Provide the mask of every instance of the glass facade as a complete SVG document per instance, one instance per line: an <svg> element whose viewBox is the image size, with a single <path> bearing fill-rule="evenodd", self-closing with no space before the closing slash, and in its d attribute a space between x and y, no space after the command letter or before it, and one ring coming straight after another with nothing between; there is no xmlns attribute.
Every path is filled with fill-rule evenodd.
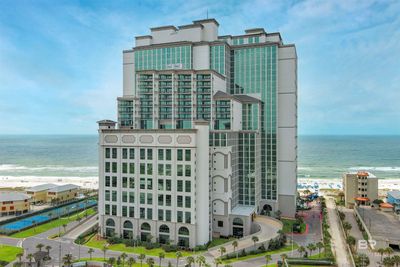
<svg viewBox="0 0 400 267"><path fill-rule="evenodd" d="M134 124L134 116L133 118L134 110L134 101L132 100L124 100L120 99L118 102L118 108L119 124L123 127L132 127Z"/></svg>
<svg viewBox="0 0 400 267"><path fill-rule="evenodd" d="M226 52L225 45L218 45L214 46L211 46L210 49L210 63L211 69L212 69L223 75L225 75L225 71L226 67L225 68L226 58Z"/></svg>
<svg viewBox="0 0 400 267"><path fill-rule="evenodd" d="M192 69L192 51L191 46L185 44L185 46L163 47L165 48L149 49L139 50L135 51L135 68L137 71L144 70L156 70L179 69Z"/></svg>
<svg viewBox="0 0 400 267"><path fill-rule="evenodd" d="M271 45L272 46L250 47L245 47L232 50L231 55L231 86L230 90L231 94L260 94L263 103L261 115L262 151L262 176L261 197L264 199L270 199L275 200L277 196L277 159L276 154L277 150L276 137L276 131L277 127L276 123L277 109L276 103L277 75L276 64L277 66L277 46ZM245 126L249 128L248 119Z"/></svg>

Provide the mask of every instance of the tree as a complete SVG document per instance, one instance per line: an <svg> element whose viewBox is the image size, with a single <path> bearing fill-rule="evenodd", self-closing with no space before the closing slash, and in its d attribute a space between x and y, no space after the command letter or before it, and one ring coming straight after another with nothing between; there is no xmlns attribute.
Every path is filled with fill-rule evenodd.
<svg viewBox="0 0 400 267"><path fill-rule="evenodd" d="M90 260L92 260L92 254L94 253L94 249L93 248L89 248L88 253L90 256Z"/></svg>
<svg viewBox="0 0 400 267"><path fill-rule="evenodd" d="M259 240L260 239L256 236L252 236L252 238L251 238L254 244L254 248L256 245L256 244Z"/></svg>
<svg viewBox="0 0 400 267"><path fill-rule="evenodd" d="M355 255L354 259L355 261L356 267L367 267L370 263L369 257L365 254L361 253L357 253L359 254Z"/></svg>
<svg viewBox="0 0 400 267"><path fill-rule="evenodd" d="M283 263L284 263L286 258L287 258L287 254L283 253L285 254L281 254L281 258Z"/></svg>
<svg viewBox="0 0 400 267"><path fill-rule="evenodd" d="M50 256L50 250L53 248L49 245L48 244L45 248L45 249Z"/></svg>
<svg viewBox="0 0 400 267"><path fill-rule="evenodd" d="M129 257L127 262L129 266L129 267L133 267L131 266L136 263L136 262L135 258L131 257Z"/></svg>
<svg viewBox="0 0 400 267"><path fill-rule="evenodd" d="M349 231L352 229L352 225L346 221L344 222L343 223L343 228L346 234L347 237Z"/></svg>
<svg viewBox="0 0 400 267"><path fill-rule="evenodd" d="M75 242L78 244L78 258L80 261L80 252L81 246L85 241L85 240L82 236L78 236L78 237Z"/></svg>
<svg viewBox="0 0 400 267"><path fill-rule="evenodd" d="M67 254L63 257L63 261L64 265L68 266L66 267L71 266L73 257L72 254Z"/></svg>
<svg viewBox="0 0 400 267"><path fill-rule="evenodd" d="M280 220L281 219L281 215L283 213L279 210L278 209L275 213L277 219Z"/></svg>
<svg viewBox="0 0 400 267"><path fill-rule="evenodd" d="M218 267L218 265L223 263L222 259L220 258L216 258L215 260L214 258L214 263L216 267Z"/></svg>
<svg viewBox="0 0 400 267"><path fill-rule="evenodd" d="M21 252L17 254L16 257L18 257L19 261L19 263L22 263L23 252L22 254Z"/></svg>
<svg viewBox="0 0 400 267"><path fill-rule="evenodd" d="M310 255L311 257L312 253L316 248L316 246L312 243L311 243L307 245L307 249L310 251Z"/></svg>
<svg viewBox="0 0 400 267"><path fill-rule="evenodd" d="M124 266L126 258L128 257L128 256L125 252L121 254L120 257L122 260L122 266Z"/></svg>
<svg viewBox="0 0 400 267"><path fill-rule="evenodd" d="M155 263L154 259L152 258L147 258L146 263L147 263L149 267L153 267Z"/></svg>
<svg viewBox="0 0 400 267"><path fill-rule="evenodd" d="M182 253L179 251L177 251L176 254L176 266L178 267L179 259L182 257Z"/></svg>
<svg viewBox="0 0 400 267"><path fill-rule="evenodd" d="M199 267L201 267L202 264L205 263L205 257L201 255L196 258L196 263L200 264L199 265Z"/></svg>
<svg viewBox="0 0 400 267"><path fill-rule="evenodd" d="M383 256L386 252L387 251L383 248L380 248L376 251L380 254L381 258L380 260L382 263L383 259Z"/></svg>
<svg viewBox="0 0 400 267"><path fill-rule="evenodd" d="M67 225L68 224L63 224L62 226L64 230L64 233L66 233Z"/></svg>
<svg viewBox="0 0 400 267"><path fill-rule="evenodd" d="M138 258L140 262L141 267L142 267L143 261L145 258L146 257L145 254L140 254L138 257Z"/></svg>
<svg viewBox="0 0 400 267"><path fill-rule="evenodd" d="M340 201L343 201L343 199L345 195L343 191L340 191L338 194L339 198L340 196Z"/></svg>
<svg viewBox="0 0 400 267"><path fill-rule="evenodd" d="M234 253L236 253L236 257L238 257L238 253L237 255L236 250L238 246L238 242L239 241L235 240L232 242L233 250L234 248Z"/></svg>
<svg viewBox="0 0 400 267"><path fill-rule="evenodd" d="M106 253L108 249L107 245L104 245L101 250L102 250L104 258L105 261L106 259Z"/></svg>
<svg viewBox="0 0 400 267"><path fill-rule="evenodd" d="M114 266L114 265L116 261L117 260L113 257L111 257L108 259L108 263L112 266Z"/></svg>
<svg viewBox="0 0 400 267"><path fill-rule="evenodd" d="M164 252L160 252L158 256L159 258L159 266L161 266L162 260L163 259L165 258L165 253Z"/></svg>
<svg viewBox="0 0 400 267"><path fill-rule="evenodd" d="M346 243L349 245L352 250L353 251L355 247L356 243L356 240L353 236L349 235L346 239Z"/></svg>
<svg viewBox="0 0 400 267"><path fill-rule="evenodd" d="M394 266L394 262L392 258L390 257L386 257L382 260L384 261L382 262L385 267L390 267Z"/></svg>
<svg viewBox="0 0 400 267"><path fill-rule="evenodd" d="M393 255L394 251L391 247L387 247L385 250L385 252L390 258L391 255L392 253Z"/></svg>
<svg viewBox="0 0 400 267"><path fill-rule="evenodd" d="M78 223L79 225L82 219L80 216L77 216L76 220Z"/></svg>
<svg viewBox="0 0 400 267"><path fill-rule="evenodd" d="M400 265L400 256L398 255L394 255L392 258L395 265L397 267Z"/></svg>
<svg viewBox="0 0 400 267"><path fill-rule="evenodd" d="M33 257L34 259L33 254L31 254L31 253L27 255L28 263L29 261L29 266L32 266L33 259Z"/></svg>
<svg viewBox="0 0 400 267"><path fill-rule="evenodd" d="M36 248L39 250L37 251L42 251L42 249L45 245L41 243L40 243L36 245Z"/></svg>
<svg viewBox="0 0 400 267"><path fill-rule="evenodd" d="M222 246L218 249L221 255L221 258L226 251L226 248L223 246Z"/></svg>
<svg viewBox="0 0 400 267"><path fill-rule="evenodd" d="M303 258L305 256L306 248L304 246L300 246L297 250L301 256L302 254Z"/></svg>
<svg viewBox="0 0 400 267"><path fill-rule="evenodd" d="M189 256L186 258L186 262L189 267L191 267L194 262L195 264L195 259L191 256ZM160 265L161 267L161 264Z"/></svg>
<svg viewBox="0 0 400 267"><path fill-rule="evenodd" d="M268 266L268 263L272 261L272 259L271 255L267 255L269 254L265 255L266 266Z"/></svg>
<svg viewBox="0 0 400 267"><path fill-rule="evenodd" d="M36 231L36 220L32 220L32 225L34 226L33 229L35 233Z"/></svg>

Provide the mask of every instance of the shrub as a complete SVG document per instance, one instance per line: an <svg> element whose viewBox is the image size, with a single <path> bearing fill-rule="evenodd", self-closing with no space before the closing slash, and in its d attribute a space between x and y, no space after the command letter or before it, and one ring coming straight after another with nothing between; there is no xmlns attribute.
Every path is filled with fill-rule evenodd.
<svg viewBox="0 0 400 267"><path fill-rule="evenodd" d="M162 245L163 250L166 252L176 252L178 250L176 245Z"/></svg>
<svg viewBox="0 0 400 267"><path fill-rule="evenodd" d="M112 237L107 238L107 242L110 244L114 244L123 243L124 240L123 239L119 237L114 236Z"/></svg>

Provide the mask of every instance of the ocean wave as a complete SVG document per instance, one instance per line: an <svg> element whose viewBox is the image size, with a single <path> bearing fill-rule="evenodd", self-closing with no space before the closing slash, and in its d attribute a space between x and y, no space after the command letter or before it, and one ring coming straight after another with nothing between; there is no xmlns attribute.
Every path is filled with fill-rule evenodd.
<svg viewBox="0 0 400 267"><path fill-rule="evenodd" d="M367 171L372 171L389 172L400 172L400 167L368 167L364 167L360 166L362 167L350 167L349 170L358 171L362 171L360 170Z"/></svg>
<svg viewBox="0 0 400 267"><path fill-rule="evenodd" d="M32 167L22 166L24 165L8 164L0 164L0 171L53 171L61 171L82 172L87 173L96 172L98 171L98 167L92 166L70 167L59 165L41 165Z"/></svg>

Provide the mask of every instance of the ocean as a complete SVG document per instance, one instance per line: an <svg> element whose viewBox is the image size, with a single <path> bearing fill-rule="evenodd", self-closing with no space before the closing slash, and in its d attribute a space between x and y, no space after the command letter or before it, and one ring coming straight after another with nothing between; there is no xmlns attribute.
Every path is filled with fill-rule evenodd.
<svg viewBox="0 0 400 267"><path fill-rule="evenodd" d="M97 164L98 160L97 135L71 135L67 136L57 135L48 136L30 135L16 135L12 136L0 135L0 177L81 177L96 177L98 172ZM400 136L300 136L298 146L298 178L340 178L343 172L349 171L366 170L370 171L380 178L400 178Z"/></svg>

